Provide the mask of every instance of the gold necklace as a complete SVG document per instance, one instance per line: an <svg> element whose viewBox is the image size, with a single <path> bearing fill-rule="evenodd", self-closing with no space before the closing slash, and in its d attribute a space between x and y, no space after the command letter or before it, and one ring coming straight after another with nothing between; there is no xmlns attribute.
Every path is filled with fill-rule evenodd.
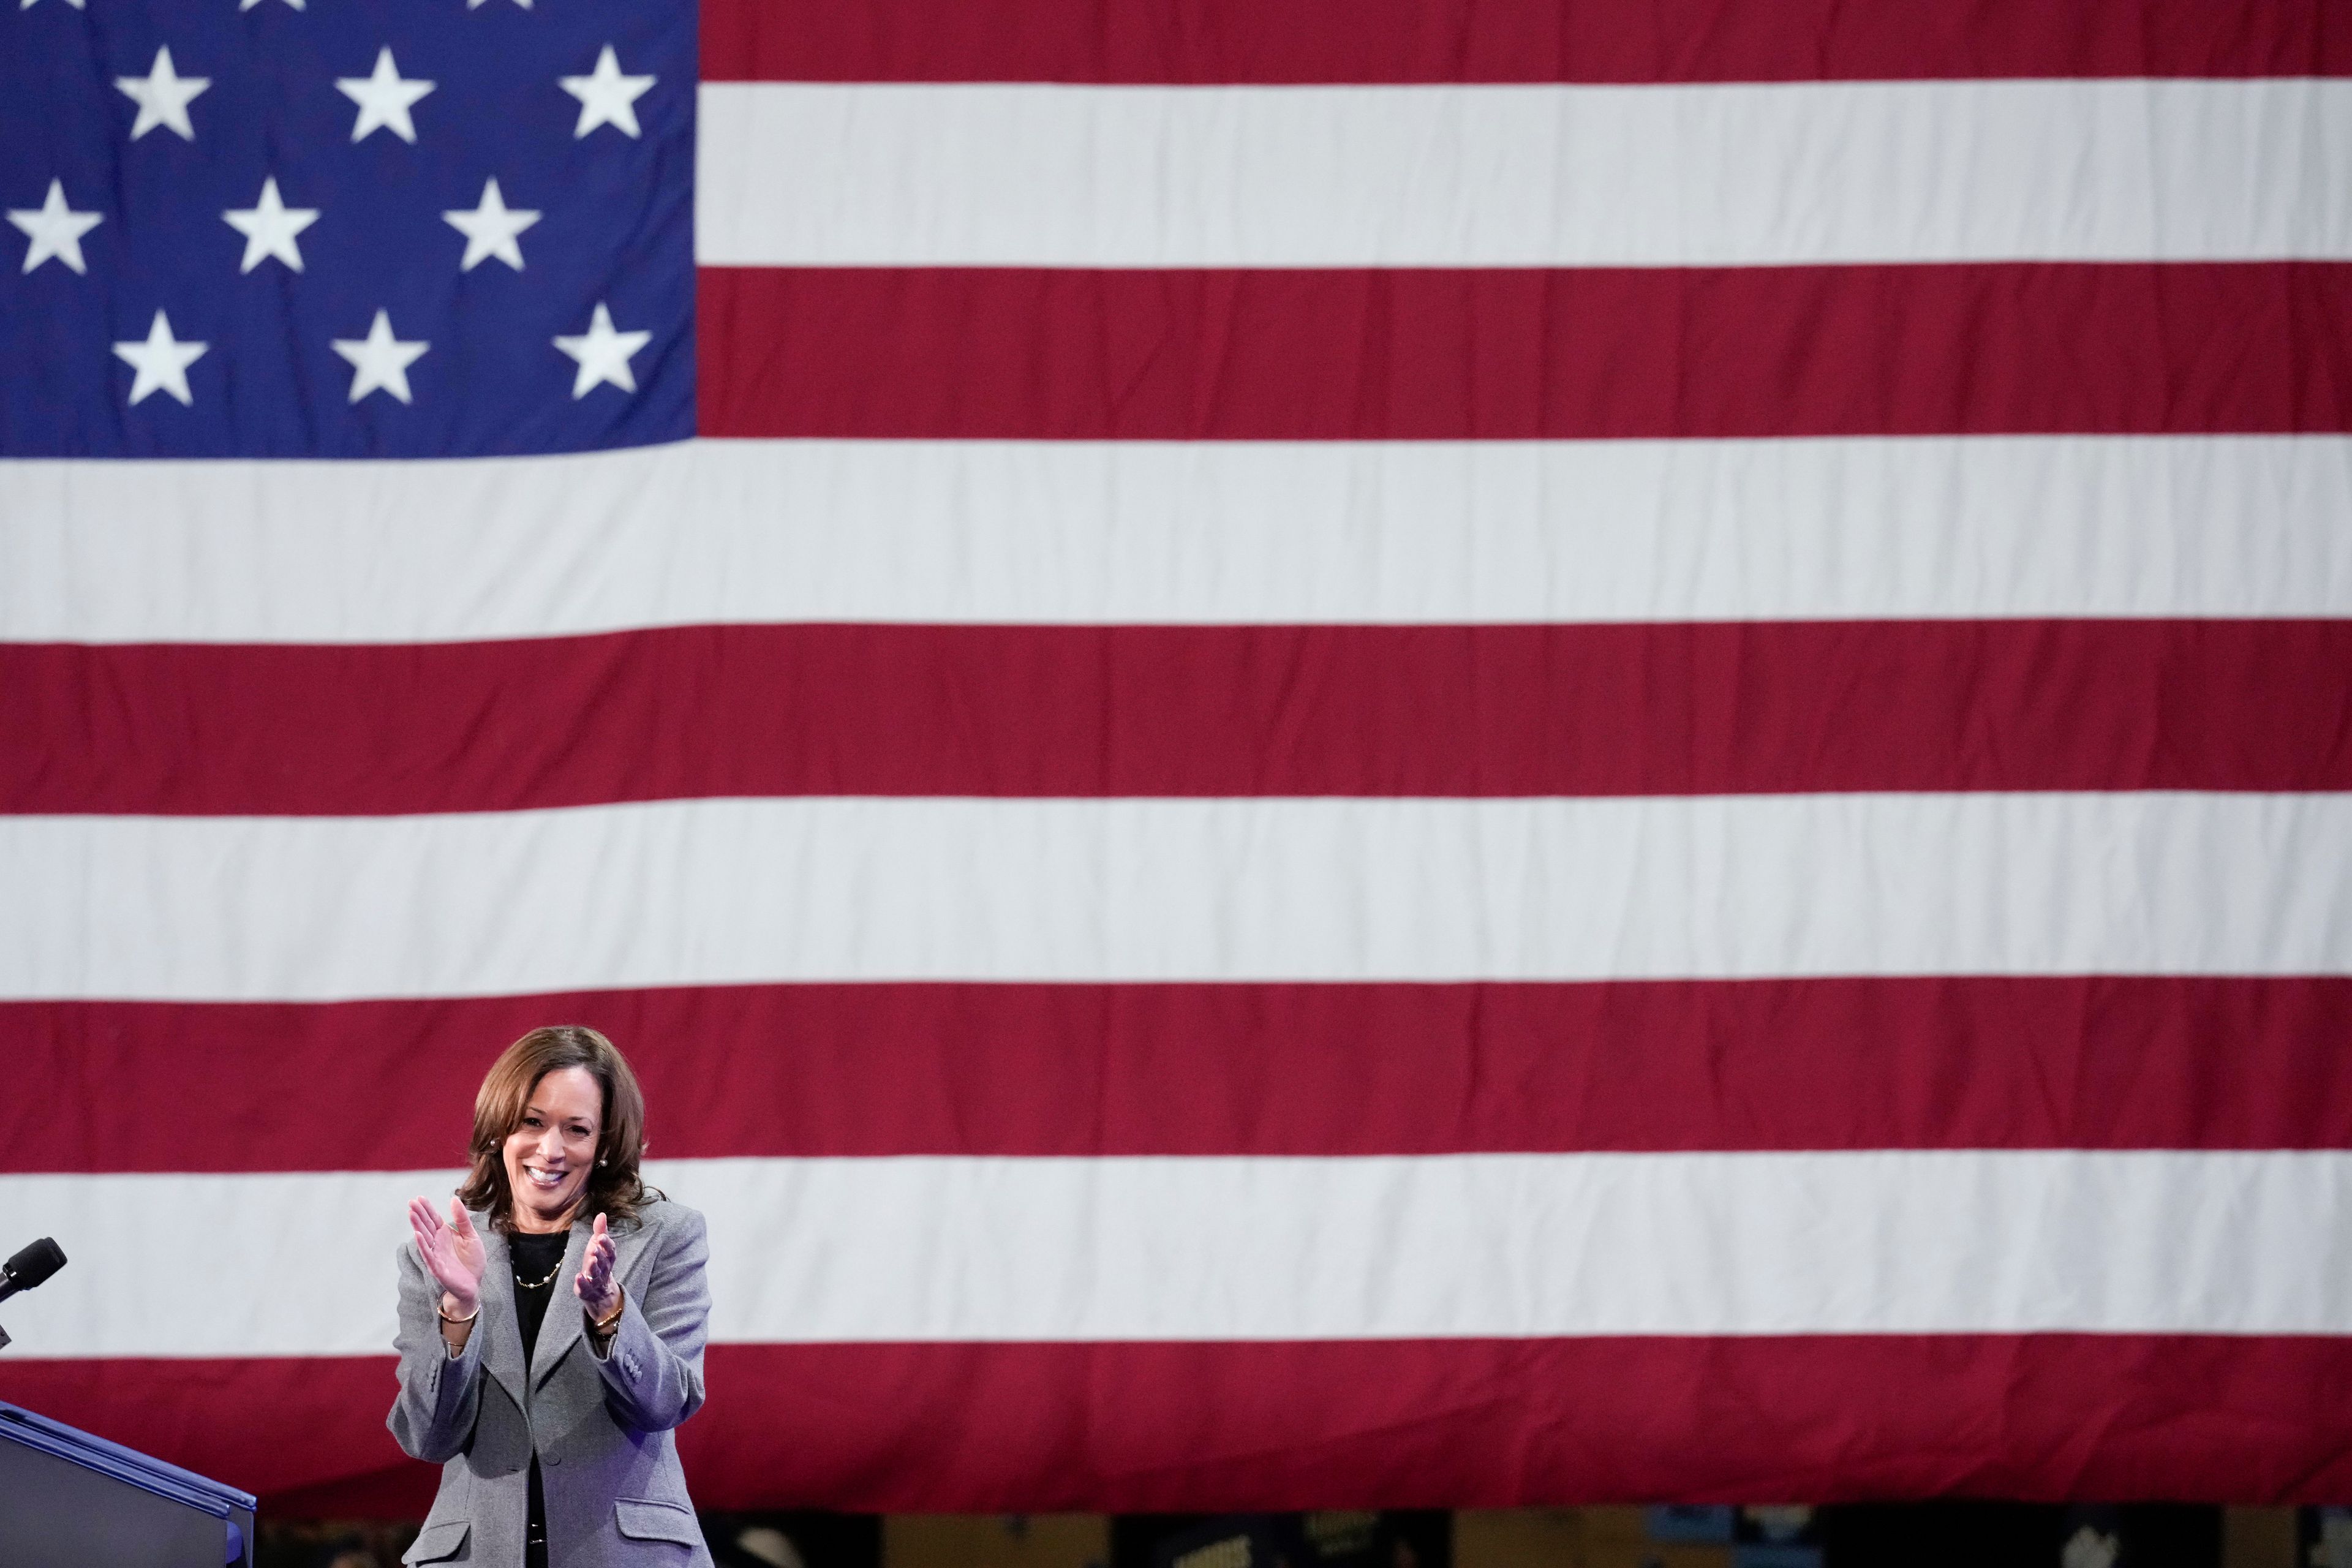
<svg viewBox="0 0 2352 1568"><path fill-rule="evenodd" d="M551 1284L563 1267L563 1260L560 1258L556 1265L546 1277L537 1282L528 1282L517 1272L514 1277L518 1287L526 1289L535 1289L548 1287Z"/></svg>

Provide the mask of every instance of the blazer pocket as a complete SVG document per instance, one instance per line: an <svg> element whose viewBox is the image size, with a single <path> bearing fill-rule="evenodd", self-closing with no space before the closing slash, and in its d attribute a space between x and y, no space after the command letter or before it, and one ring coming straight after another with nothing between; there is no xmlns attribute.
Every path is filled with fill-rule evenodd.
<svg viewBox="0 0 2352 1568"><path fill-rule="evenodd" d="M469 1522L461 1520L446 1521L425 1527L401 1558L403 1563L417 1563L445 1561L454 1558L464 1546L469 1531Z"/></svg>
<svg viewBox="0 0 2352 1568"><path fill-rule="evenodd" d="M692 1548L702 1543L698 1521L690 1510L678 1504L649 1500L618 1500L614 1505L616 1525L621 1534L634 1539L668 1542Z"/></svg>

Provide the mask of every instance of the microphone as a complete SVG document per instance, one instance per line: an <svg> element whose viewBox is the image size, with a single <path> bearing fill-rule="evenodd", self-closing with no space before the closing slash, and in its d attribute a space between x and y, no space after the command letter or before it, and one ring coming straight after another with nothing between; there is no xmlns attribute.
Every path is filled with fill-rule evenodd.
<svg viewBox="0 0 2352 1568"><path fill-rule="evenodd" d="M0 1300L43 1284L64 1266L68 1259L53 1238L42 1237L26 1246L0 1265Z"/></svg>

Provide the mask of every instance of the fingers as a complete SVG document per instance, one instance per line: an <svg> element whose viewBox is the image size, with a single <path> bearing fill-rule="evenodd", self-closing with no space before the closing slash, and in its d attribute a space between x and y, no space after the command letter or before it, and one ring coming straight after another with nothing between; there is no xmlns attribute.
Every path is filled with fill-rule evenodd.
<svg viewBox="0 0 2352 1568"><path fill-rule="evenodd" d="M584 1302L597 1302L608 1300L611 1292L611 1277L616 1257L615 1247L608 1233L604 1216L600 1214L595 1218L582 1268L573 1282L574 1293Z"/></svg>
<svg viewBox="0 0 2352 1568"><path fill-rule="evenodd" d="M470 1237L474 1233L470 1219L458 1199L453 1196L450 1203L450 1228L462 1237Z"/></svg>
<svg viewBox="0 0 2352 1568"><path fill-rule="evenodd" d="M445 1250L444 1238L429 1205L422 1198L411 1202L408 1217L418 1251L429 1269L438 1275L439 1271L435 1263L436 1257Z"/></svg>
<svg viewBox="0 0 2352 1568"><path fill-rule="evenodd" d="M452 1234L442 1223L431 1202L419 1196L409 1201L408 1216L419 1254L427 1270L446 1289L453 1279L461 1279L467 1275L455 1253ZM462 1216L462 1208L456 1210Z"/></svg>

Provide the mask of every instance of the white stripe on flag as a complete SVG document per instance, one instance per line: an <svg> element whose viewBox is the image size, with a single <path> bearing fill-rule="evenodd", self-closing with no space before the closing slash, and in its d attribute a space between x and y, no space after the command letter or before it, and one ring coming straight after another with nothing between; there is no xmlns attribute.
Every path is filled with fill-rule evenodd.
<svg viewBox="0 0 2352 1568"><path fill-rule="evenodd" d="M2316 258L2352 257L2352 81L2273 78L2251 80L2029 80L1643 86L1139 87L769 83L704 84L699 94L696 254L707 265L939 266L994 265L1099 268L1697 266L1945 261Z"/></svg>
<svg viewBox="0 0 2352 1568"><path fill-rule="evenodd" d="M2352 1333L2352 1152L1967 1151L1314 1158L934 1158L686 1161L655 1165L651 1179L710 1218L714 1338L723 1342L1242 1340L1495 1336L2089 1331ZM25 1232L57 1235L74 1265L11 1310L16 1356L213 1356L379 1353L388 1349L404 1199L446 1195L451 1172L244 1175L0 1175L0 1205ZM198 1310L158 1280L268 1279L226 1310Z"/></svg>
<svg viewBox="0 0 2352 1568"><path fill-rule="evenodd" d="M0 900L0 997L254 1000L424 996L791 980L1303 981L1647 978L1969 973L2352 973L2352 795L2153 794L1888 795L1552 799L1087 799L812 798L677 801L491 814L366 818L0 817L0 887L38 893Z"/></svg>
<svg viewBox="0 0 2352 1568"><path fill-rule="evenodd" d="M519 637L659 626L778 622L1221 624L1502 623L2014 616L2325 616L2352 615L2352 440L2330 436L1418 443L708 442L580 457L428 462L0 462L0 639L88 642L404 642Z"/></svg>

